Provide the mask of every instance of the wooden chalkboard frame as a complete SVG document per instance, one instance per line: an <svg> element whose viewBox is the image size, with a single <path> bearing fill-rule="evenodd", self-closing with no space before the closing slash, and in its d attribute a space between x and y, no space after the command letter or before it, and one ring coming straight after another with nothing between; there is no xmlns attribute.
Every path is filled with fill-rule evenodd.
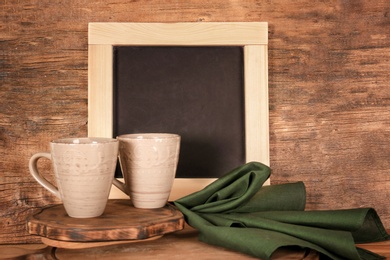
<svg viewBox="0 0 390 260"><path fill-rule="evenodd" d="M112 137L113 133L113 46L242 46L244 55L244 77L245 127L245 145L246 161L259 161L269 166L268 80L268 24L264 22L198 22L194 23L89 23L88 40L88 136ZM170 199L173 200L198 190L199 190L216 179L210 178L195 179L189 178L176 178ZM113 187L110 197L116 198L125 196Z"/></svg>

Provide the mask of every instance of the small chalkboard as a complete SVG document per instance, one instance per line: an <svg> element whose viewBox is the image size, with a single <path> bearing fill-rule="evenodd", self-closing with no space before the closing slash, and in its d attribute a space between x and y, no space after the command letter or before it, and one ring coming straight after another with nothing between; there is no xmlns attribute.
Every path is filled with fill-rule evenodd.
<svg viewBox="0 0 390 260"><path fill-rule="evenodd" d="M114 49L114 124L113 133L114 137L121 134L136 133L166 132L179 134L181 138L180 157L176 176L180 178L219 177L235 167L245 163L245 139L243 63L243 49L239 47L172 47L160 46L146 47L118 46Z"/></svg>
<svg viewBox="0 0 390 260"><path fill-rule="evenodd" d="M268 24L264 22L190 22L186 23L89 23L88 34L88 136L113 137L123 133L148 132L166 132L177 133L182 136L182 144L178 172L173 185L170 200L174 200L201 189L231 169L246 162L257 161L269 165L268 94ZM113 188L109 198L121 198L122 192Z"/></svg>

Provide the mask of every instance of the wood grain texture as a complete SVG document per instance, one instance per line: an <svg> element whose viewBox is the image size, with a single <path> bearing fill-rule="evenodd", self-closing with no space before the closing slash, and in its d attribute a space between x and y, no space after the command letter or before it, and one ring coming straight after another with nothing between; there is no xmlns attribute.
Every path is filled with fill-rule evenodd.
<svg viewBox="0 0 390 260"><path fill-rule="evenodd" d="M249 24L244 22L234 22L190 23L181 23L176 23L89 23L88 44L94 44L101 45L105 44L116 45L141 45L173 46L177 45L198 46L212 46L217 45L230 46L258 44L267 44L268 40L267 35L268 27L266 22L257 22Z"/></svg>
<svg viewBox="0 0 390 260"><path fill-rule="evenodd" d="M147 260L158 259L170 259L177 260L184 259L224 259L228 260L245 259L258 259L246 254L231 250L207 244L198 240L198 232L187 225L184 230L168 234L157 240L129 244L113 245L96 248L76 249L71 250L64 248L60 248L56 250L55 255L58 259L95 259L104 256L115 259L129 259L129 253L132 259L143 259ZM276 251L273 255L271 259L276 260L282 260L305 259L303 260L319 259L318 253L314 251L294 248L284 248Z"/></svg>
<svg viewBox="0 0 390 260"><path fill-rule="evenodd" d="M48 141L54 138L87 135L87 69L88 65L87 34L89 22L222 22L265 21L269 23L269 43L270 165L273 170L272 183L304 181L307 188L307 209L329 209L359 207L375 207L386 227L390 228L390 108L390 34L390 2L386 0L370 1L311 1L307 0L291 1L282 0L268 1L246 0L212 1L194 0L184 1L154 0L145 2L120 0L18 1L7 0L0 3L0 212L0 243L36 243L36 238L29 235L26 229L26 217L41 207L57 203L56 199L37 184L28 173L27 161L33 153L48 150ZM42 168L50 174L50 165L42 162Z"/></svg>
<svg viewBox="0 0 390 260"><path fill-rule="evenodd" d="M198 232L187 225L184 230L168 234L156 240L149 240L135 243L124 241L119 244L109 244L105 243L99 247L81 248L73 248L73 249L61 247L57 248L41 244L6 245L0 245L1 254L8 259L105 259L172 259L177 260L184 259L224 259L228 260L245 259L258 259L242 253L211 245L202 242L198 240ZM296 248L283 248L277 250L272 256L271 260L288 260L299 259L310 260L319 259L318 253L312 250L308 250Z"/></svg>
<svg viewBox="0 0 390 260"><path fill-rule="evenodd" d="M0 245L0 249L2 253L1 255L1 259L10 259L14 260L23 259L40 260L38 259L52 260L56 258L53 258L52 253L54 252L53 248L50 247L44 244L20 244L18 245Z"/></svg>
<svg viewBox="0 0 390 260"><path fill-rule="evenodd" d="M73 218L68 216L62 204L57 205L45 208L40 212L29 217L27 221L28 230L30 234L53 240L72 242L106 242L126 240L141 240L163 235L168 233L177 231L184 228L184 218L181 212L173 206L169 204L161 208L149 209L140 209L133 206L128 198L127 200L109 200L102 216L93 218Z"/></svg>
<svg viewBox="0 0 390 260"><path fill-rule="evenodd" d="M150 240L134 243L124 241L120 244L108 244L104 242L98 247L92 247L86 248L84 244L83 247L70 249L65 247L55 248L42 244L4 245L0 245L0 249L2 253L2 257L16 259L91 259L102 258L129 259L130 254L132 258L147 259L183 259L184 256L187 259L224 259L228 260L232 259L256 259L248 255L207 244L198 240L198 232L190 227L186 225L183 230L165 235L157 240ZM302 259L307 260L320 258L318 253L313 250L286 247L278 249L272 256L272 260ZM390 257L390 241L356 245L359 247L366 249L388 258Z"/></svg>

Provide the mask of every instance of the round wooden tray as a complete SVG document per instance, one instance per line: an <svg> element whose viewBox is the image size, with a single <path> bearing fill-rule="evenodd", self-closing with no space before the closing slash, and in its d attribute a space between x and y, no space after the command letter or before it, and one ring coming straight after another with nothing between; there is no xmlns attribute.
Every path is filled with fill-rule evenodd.
<svg viewBox="0 0 390 260"><path fill-rule="evenodd" d="M164 208L150 209L141 209L133 207L130 200L109 200L104 213L100 217L92 218L72 218L67 215L62 204L45 208L40 212L31 216L27 220L28 232L33 235L37 235L42 237L42 242L51 246L70 248L77 248L99 246L105 243L116 243L135 242L159 238L165 234L184 229L184 218L181 212L172 205L167 203Z"/></svg>

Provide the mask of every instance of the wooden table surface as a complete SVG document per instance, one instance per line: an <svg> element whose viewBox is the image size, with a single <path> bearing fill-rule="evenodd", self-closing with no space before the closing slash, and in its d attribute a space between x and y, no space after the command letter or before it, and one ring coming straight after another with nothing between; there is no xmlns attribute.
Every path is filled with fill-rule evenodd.
<svg viewBox="0 0 390 260"><path fill-rule="evenodd" d="M222 248L209 245L197 240L198 232L187 225L184 230L165 235L159 239L141 242L110 245L91 248L75 249L56 248L41 244L11 245L0 245L0 259L80 259L84 260L93 259L114 259L118 260L125 259L140 259L144 260L155 259L169 259L173 260L192 259L222 259L226 260L247 259L257 259L246 255ZM314 251L297 250L285 251L279 250L274 255L272 259L292 259L304 259L308 260L315 259L319 259L318 254ZM390 241L374 243L359 246L387 257L390 258Z"/></svg>

